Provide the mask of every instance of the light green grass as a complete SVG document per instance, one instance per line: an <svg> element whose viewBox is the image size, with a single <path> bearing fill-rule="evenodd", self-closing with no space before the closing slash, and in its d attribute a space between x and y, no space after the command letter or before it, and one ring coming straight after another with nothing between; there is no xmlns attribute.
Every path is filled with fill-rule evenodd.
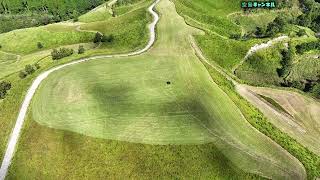
<svg viewBox="0 0 320 180"><path fill-rule="evenodd" d="M237 24L244 28L245 32L247 33L256 31L256 27L267 27L268 23L272 22L277 16L279 14L274 11L267 11L269 12L255 13L250 14L237 13L233 15L230 16L230 20L231 19Z"/></svg>
<svg viewBox="0 0 320 180"><path fill-rule="evenodd" d="M112 17L111 12L109 6L107 9L107 4L105 3L87 13L83 15L78 18L80 22L84 22L86 23L99 21L103 21L108 19Z"/></svg>
<svg viewBox="0 0 320 180"><path fill-rule="evenodd" d="M116 5L114 9L114 12L116 16L124 15L125 14L130 12L141 8L142 7L150 5L153 2L149 0L137 0L139 1L134 1L134 3L123 5Z"/></svg>
<svg viewBox="0 0 320 180"><path fill-rule="evenodd" d="M167 0L162 0L157 8L162 18L157 29L158 33L158 40L152 50L145 54L137 57L109 59L93 61L66 68L49 76L41 86L32 103L32 118L43 125L59 129L76 132L90 136L127 141L152 144L199 144L212 141L233 164L243 170L274 178L287 177L305 176L303 167L300 163L281 148L256 130L244 119L236 105L229 98L212 80L205 68L194 54L188 41L188 36L198 32L185 24L182 18L178 16L172 3ZM31 156L27 151L36 153L38 147L35 143L29 150L19 149L17 157ZM62 170L44 167L43 172L56 172L57 177ZM30 161L30 169L36 169L39 164ZM29 171L21 167L15 167L16 171L24 172ZM81 167L83 162L74 161L72 167L77 163ZM167 85L166 81L171 81L172 85ZM49 164L58 162L50 160ZM31 132L27 128L25 133ZM174 158L179 161L179 156Z"/></svg>
<svg viewBox="0 0 320 180"><path fill-rule="evenodd" d="M232 164L212 143L201 145L165 145L167 146L139 144L99 139L91 138L74 133L52 129L42 126L31 120L27 127L28 131L22 134L19 149L23 149L24 153L18 152L10 169L7 179L20 179L24 177L27 179L192 179L196 178L209 179L237 179L241 180L246 179L261 179L257 176L247 174L236 168Z"/></svg>
<svg viewBox="0 0 320 180"><path fill-rule="evenodd" d="M46 30L46 28L42 27L38 27L34 28L24 29L12 31L4 34L0 34L0 44L2 44L2 50L9 52L23 54L28 54L39 50L36 43L40 42L43 44L45 49L48 49L60 46L80 43L92 41L93 37L94 37L94 33L82 32L64 31L66 32L54 32Z"/></svg>
<svg viewBox="0 0 320 180"><path fill-rule="evenodd" d="M319 70L320 68L320 59L315 57L320 55L318 54L304 54L306 55L301 55L297 57L296 58L297 63L295 63L289 76L288 79L294 81L302 81L306 79L315 80L317 80L320 74Z"/></svg>
<svg viewBox="0 0 320 180"><path fill-rule="evenodd" d="M74 48L77 52L78 43L85 42L90 42L84 44L87 51L94 48L91 42L97 30L107 35L113 34L115 38L112 43L104 43L97 49L92 50L90 54L108 54L117 52L119 53L130 52L143 47L148 39L146 24L152 20L145 10L148 6L144 4L134 11L129 12L122 16L103 21L87 23L74 23L68 22L53 24L41 27L25 29L19 30L4 34L0 34L0 44L3 46L1 50L22 54L21 58L19 61L12 59L6 55L1 55L0 78L1 79L11 74L21 70L28 64L32 64L38 61L44 57L50 55L51 48L57 48L68 44L72 44L70 47ZM39 41L44 45L44 49L38 49L37 44ZM79 25L81 32L77 31ZM149 0L149 4L153 1Z"/></svg>
<svg viewBox="0 0 320 180"><path fill-rule="evenodd" d="M207 59L211 62L217 64L222 67L231 72L236 65L242 61L250 47L262 40L235 41L237 40L228 39L231 34L238 34L242 33L241 26L237 25L233 22L231 18L228 18L228 15L238 11L240 11L240 2L236 1L231 2L219 1L221 0L213 1L194 1L178 0L174 0L178 13L184 17L187 23L193 26L201 29L206 32L206 36L196 36L196 40Z"/></svg>

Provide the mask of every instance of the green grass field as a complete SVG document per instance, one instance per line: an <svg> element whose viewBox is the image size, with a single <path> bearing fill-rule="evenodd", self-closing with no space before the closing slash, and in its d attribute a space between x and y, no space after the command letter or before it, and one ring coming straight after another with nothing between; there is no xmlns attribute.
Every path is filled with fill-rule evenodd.
<svg viewBox="0 0 320 180"><path fill-rule="evenodd" d="M192 149L200 146L216 148L224 155L216 159L228 159L232 165L228 166L228 172L224 178L228 179L235 170L229 170L233 166L263 176L276 178L305 177L305 170L299 162L279 146L253 128L241 114L239 109L225 93L214 83L203 65L194 54L188 41L190 35L200 32L185 24L184 20L175 12L174 5L167 0L162 0L157 9L161 15L161 20L157 29L158 39L153 48L145 54L137 57L98 60L66 68L49 76L41 86L32 103L32 108L22 137L26 138L21 143L10 171L10 175L30 173L30 178L63 177L67 168L59 165L73 162L71 168L77 171L70 171L68 176L77 178L77 172L92 172L103 171L104 166L98 166L93 169L87 166L87 160L80 161L74 160L90 154L99 154L99 149L88 146L87 151L78 149L78 138L72 138L79 135L65 136L70 131L89 136L102 138L135 142L137 147L141 143L166 145L161 147L170 149L169 144L177 144L169 151L165 151L164 156L183 161L188 160L184 155L178 155L181 147L186 148L197 156L206 154ZM106 157L112 159L101 161L100 156L90 156L91 162L116 163L112 168L112 172L121 175L133 166L121 166L112 160L120 155L115 152L121 151L121 157L126 157L128 153L135 152L128 146L121 145L115 149L106 150ZM201 173L204 167L212 167L208 162L201 158L193 158L194 168L193 174L199 174L200 178L213 178L221 173L213 169L213 173L208 175ZM169 168L166 160L160 169L167 168L163 171L171 177L187 177L188 167L184 167L178 172L173 168ZM153 167L147 175L137 171L132 171L132 177L136 176L148 178L155 171L159 170L159 166ZM140 151L148 153L150 146L145 145ZM64 139L68 146L58 143L59 137ZM151 152L151 160L157 157L157 153ZM37 139L36 143L28 143L29 139ZM43 152L42 147L46 149L45 154L40 155L36 152ZM217 160L219 168L226 167ZM89 137L81 136L85 140L90 142ZM45 126L60 130L48 130ZM21 159L25 160L23 165L19 164ZM42 158L42 155L48 158L48 162ZM47 139L40 139L50 136L54 137ZM141 162L149 163L149 159ZM168 156L174 151L173 157ZM40 167L41 171L34 171ZM34 120L43 126L37 125ZM43 142L48 145L43 146Z"/></svg>
<svg viewBox="0 0 320 180"><path fill-rule="evenodd" d="M234 23L232 19L227 16L231 14L240 11L240 1L232 2L228 2L220 0L212 1L207 0L199 1L174 0L178 13L185 18L186 22L191 25L203 30L207 33L204 35L194 37L208 60L212 63L217 64L222 67L231 72L233 69L245 56L250 47L255 44L262 41L254 39L246 41L240 41L229 39L230 35L234 34L238 34L242 33L242 27Z"/></svg>
<svg viewBox="0 0 320 180"><path fill-rule="evenodd" d="M112 15L109 7L107 7L107 3L105 3L103 4L89 12L79 17L78 20L81 22L89 23L92 22L100 21L104 21L112 17Z"/></svg>
<svg viewBox="0 0 320 180"><path fill-rule="evenodd" d="M61 32L55 32L49 31L44 27L37 27L33 28L17 30L2 34L0 34L0 44L2 44L2 48L1 50L14 53L23 54L28 54L39 50L36 43L40 42L43 44L45 49L49 49L64 45L68 45L92 41L93 37L94 37L94 33L82 32L67 31Z"/></svg>
<svg viewBox="0 0 320 180"><path fill-rule="evenodd" d="M140 144L108 140L91 138L79 134L66 131L56 130L39 125L31 118L25 131L22 135L19 147L23 152L17 153L9 173L7 179L19 179L24 176L27 179L105 179L168 179L177 178L188 179L192 178L219 179L237 179L241 180L246 179L261 179L260 177L248 174L233 166L231 162L212 144L186 145L154 145Z"/></svg>
<svg viewBox="0 0 320 180"><path fill-rule="evenodd" d="M114 18L107 18L101 15L102 11L99 11L107 6L101 4L101 7L93 10L82 16L79 18L89 23L79 22L81 23L64 22L38 27L18 30L3 34L0 34L0 45L2 45L0 52L0 79L17 72L23 69L28 64L32 64L50 55L52 48L55 48L65 46L74 48L76 52L80 42L84 45L87 50L86 55L93 54L105 54L130 52L143 47L148 38L146 24L151 21L150 16L146 13L145 9L151 4L152 0L147 0L146 3L139 4L135 9L121 16ZM112 43L104 43L96 48L92 42L96 31L100 31L107 35L113 34L115 38ZM40 50L37 46L38 41L42 43L44 47ZM114 9L127 7L125 6L120 6ZM101 17L103 19L97 19L97 17ZM18 54L22 57L18 59ZM50 57L46 58L49 62Z"/></svg>

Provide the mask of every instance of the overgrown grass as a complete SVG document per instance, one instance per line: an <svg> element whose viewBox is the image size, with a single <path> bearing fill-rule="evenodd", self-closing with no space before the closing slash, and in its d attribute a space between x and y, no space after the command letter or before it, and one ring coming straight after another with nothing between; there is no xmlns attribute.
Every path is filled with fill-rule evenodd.
<svg viewBox="0 0 320 180"><path fill-rule="evenodd" d="M281 64L280 63L282 59L281 50L282 49L284 49L284 45L281 43L276 44L278 45L273 45L273 47L271 48L261 50L255 53L247 59L245 61L236 71L236 74L240 79L245 80L246 83L256 85L278 85L282 82L282 78L280 78L277 72L277 68L281 68Z"/></svg>

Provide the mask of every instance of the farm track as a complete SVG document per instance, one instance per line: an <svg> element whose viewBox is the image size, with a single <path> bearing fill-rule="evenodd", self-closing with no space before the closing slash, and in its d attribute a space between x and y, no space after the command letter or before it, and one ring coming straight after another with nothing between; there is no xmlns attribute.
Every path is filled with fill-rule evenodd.
<svg viewBox="0 0 320 180"><path fill-rule="evenodd" d="M89 61L94 60L106 58L111 58L126 57L139 55L149 50L153 45L156 39L156 35L155 30L157 24L159 20L159 15L153 10L156 5L161 0L156 0L148 9L149 13L153 15L153 22L149 26L150 38L148 44L143 49L133 52L125 54L107 55L103 55L80 59L54 68L46 71L39 75L34 81L28 91L25 97L22 105L20 109L18 117L14 128L9 140L3 161L1 166L0 173L0 180L4 180L6 176L9 167L15 151L16 146L18 142L19 138L25 119L30 103L37 89L43 80L45 80L51 73L72 65L73 65Z"/></svg>

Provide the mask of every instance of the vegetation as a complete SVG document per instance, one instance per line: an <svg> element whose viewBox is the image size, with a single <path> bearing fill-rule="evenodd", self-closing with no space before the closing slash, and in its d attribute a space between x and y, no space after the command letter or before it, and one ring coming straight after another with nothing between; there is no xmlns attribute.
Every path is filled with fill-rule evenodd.
<svg viewBox="0 0 320 180"><path fill-rule="evenodd" d="M37 63L33 65L26 65L24 70L19 72L19 77L22 79L26 78L27 76L33 74L36 70L40 69L40 65Z"/></svg>
<svg viewBox="0 0 320 180"><path fill-rule="evenodd" d="M316 41L315 41L303 43L296 46L296 49L297 53L302 54L309 51L314 50L320 50L320 40Z"/></svg>
<svg viewBox="0 0 320 180"><path fill-rule="evenodd" d="M42 49L44 47L42 43L40 42L38 42L37 45L38 49Z"/></svg>
<svg viewBox="0 0 320 180"><path fill-rule="evenodd" d="M257 176L248 174L233 166L231 161L226 158L213 143L208 144L188 145L152 145L117 141L93 138L76 133L48 128L37 123L29 116L24 132L21 137L19 147L17 151L8 174L8 179L16 179L20 177L26 177L33 179L46 179L51 178L58 179L61 177L68 179L78 179L84 177L88 179L161 179L171 179L175 178L182 179L196 178L201 179L213 178L222 179L246 180L253 179L255 180L262 179Z"/></svg>
<svg viewBox="0 0 320 180"><path fill-rule="evenodd" d="M278 67L277 72L279 76L279 77L286 78L289 74L293 65L293 51L291 45L291 44L288 45L288 49L289 50L285 49L281 51L282 58L280 64L281 64L281 68L279 68Z"/></svg>
<svg viewBox="0 0 320 180"><path fill-rule="evenodd" d="M186 37L201 32L188 26L175 11L174 6L169 0L164 0L159 3L158 11L163 15L157 28L159 37L153 48L143 55L136 57L127 57L96 61L92 61L66 68L56 72L42 83L33 100L31 114L33 119L42 125L57 129L80 133L88 136L108 139L128 141L137 143L158 144L166 145L171 144L196 144L213 142L234 165L247 172L261 172L268 177L305 177L305 172L303 166L283 149L254 129L241 115L237 107L221 89L210 80L210 76L194 54ZM30 168L21 166L13 170L25 172ZM36 146L30 145L30 151L36 150ZM50 161L51 166L57 166L56 161ZM44 166L44 172L52 171ZM80 73L84 70L95 73ZM73 159L72 155L62 159ZM78 119L84 120L79 123ZM170 81L170 86L166 83ZM176 157L177 162L180 157ZM207 178L215 178L211 176Z"/></svg>
<svg viewBox="0 0 320 180"><path fill-rule="evenodd" d="M287 56L288 55L287 51L283 45L280 43L274 45L273 48L263 49L259 51L248 57L240 67L236 69L235 73L237 77L243 80L247 83L254 85L279 85L283 82L283 78L278 76L281 72L283 76L287 74L289 69L287 66L281 66L291 62L289 59L283 57L283 55Z"/></svg>
<svg viewBox="0 0 320 180"><path fill-rule="evenodd" d="M297 23L302 26L309 27L316 32L320 32L320 4L316 2L313 0L299 0L301 5L302 11L303 9L303 14L300 15L297 19Z"/></svg>
<svg viewBox="0 0 320 180"><path fill-rule="evenodd" d="M8 1L6 0L2 0L0 7L0 14L3 14L0 17L0 33L7 32L12 30L43 25L46 25L53 22L57 22L64 21L70 19L76 19L79 14L83 14L103 3L106 0L89 0L91 1L83 0L71 0L67 1L61 0L54 1L46 0L41 1L33 0L12 0Z"/></svg>
<svg viewBox="0 0 320 180"><path fill-rule="evenodd" d="M85 49L83 45L79 45L78 52L78 54L82 54L85 53Z"/></svg>
<svg viewBox="0 0 320 180"><path fill-rule="evenodd" d="M273 99L269 97L259 94L259 96L269 103L274 107L281 112L283 112L289 115L291 114L289 113L278 103Z"/></svg>
<svg viewBox="0 0 320 180"><path fill-rule="evenodd" d="M63 48L58 49L60 50L54 49L53 50L51 53L52 58L53 60L57 60L70 56L74 53L74 50L73 49Z"/></svg>
<svg viewBox="0 0 320 180"><path fill-rule="evenodd" d="M228 81L225 77L218 72L209 66L207 64L206 66L214 82L218 84L228 95L237 105L243 114L250 123L261 132L266 135L272 139L284 148L294 156L301 162L302 162L307 171L308 179L313 179L320 176L320 157L302 145L294 139L274 126L262 113L248 102L242 98L239 94L237 94L233 85L232 82Z"/></svg>
<svg viewBox="0 0 320 180"><path fill-rule="evenodd" d="M11 83L9 82L4 81L0 82L0 99L4 99L7 94L7 90L8 92L11 88Z"/></svg>

